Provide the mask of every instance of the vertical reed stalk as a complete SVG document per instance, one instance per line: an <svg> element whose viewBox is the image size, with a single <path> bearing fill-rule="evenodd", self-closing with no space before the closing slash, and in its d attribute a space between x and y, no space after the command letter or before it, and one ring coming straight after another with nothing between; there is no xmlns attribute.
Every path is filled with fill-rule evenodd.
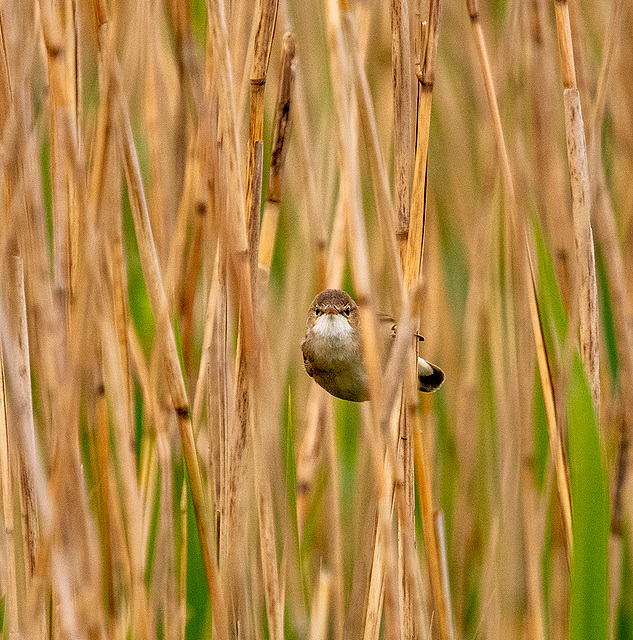
<svg viewBox="0 0 633 640"><path fill-rule="evenodd" d="M390 5L391 17L392 72L393 82L394 114L393 128L394 136L394 189L396 197L396 234L400 251L400 263L404 264L406 253L406 245L409 222L410 195L413 163L412 68L408 0L392 0Z"/></svg>
<svg viewBox="0 0 633 640"><path fill-rule="evenodd" d="M250 178L254 173L255 143L263 138L264 102L264 94L270 57L277 18L279 0L261 0L259 7L259 20L255 37L253 59L250 82L251 86L251 95L249 125L249 151L247 176L248 176L246 193L245 210L249 213L253 197L253 186Z"/></svg>
<svg viewBox="0 0 633 640"><path fill-rule="evenodd" d="M416 64L418 87L417 142L412 189L410 226L407 230L406 258L404 264L404 285L408 290L421 276L426 210L428 158L432 97L435 79L441 0L433 0L429 6L428 22L420 24L419 60ZM417 386L412 389L410 383L403 391L403 402L405 409L401 418L401 441L403 465L408 471L404 478L404 490L408 502L406 518L413 519L415 471L416 465L426 554L434 606L437 612L441 637L446 640L450 632L448 624L449 614L442 587L439 552L433 520L433 511L431 463L432 457L424 446L417 404ZM409 356L410 368L417 370L417 344ZM416 462L415 467L413 461L414 455Z"/></svg>
<svg viewBox="0 0 633 640"><path fill-rule="evenodd" d="M586 144L580 97L576 82L568 4L567 0L555 0L555 10L564 92L565 121L568 159L571 186L573 223L575 240L578 286L579 324L581 358L590 384L597 418L600 419L599 340L598 325L598 308L593 237L591 226L591 199Z"/></svg>

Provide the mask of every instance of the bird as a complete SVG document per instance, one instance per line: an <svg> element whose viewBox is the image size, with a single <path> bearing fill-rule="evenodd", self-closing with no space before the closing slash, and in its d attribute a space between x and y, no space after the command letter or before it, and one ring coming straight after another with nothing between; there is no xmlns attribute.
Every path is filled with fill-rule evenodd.
<svg viewBox="0 0 633 640"><path fill-rule="evenodd" d="M344 291L337 289L327 289L316 295L309 309L305 336L301 343L304 365L309 376L329 393L337 398L360 403L369 400L369 388L363 358L359 309L355 301ZM435 392L443 383L446 375L439 367L418 357L418 387L421 392ZM385 365L395 338L397 327L394 319L384 313L378 313L378 334L381 351L381 363Z"/></svg>

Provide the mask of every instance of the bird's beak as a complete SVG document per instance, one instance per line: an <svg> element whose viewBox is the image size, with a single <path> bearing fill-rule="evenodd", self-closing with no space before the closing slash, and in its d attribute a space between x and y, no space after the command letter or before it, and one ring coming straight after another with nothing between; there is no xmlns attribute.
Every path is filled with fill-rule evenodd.
<svg viewBox="0 0 633 640"><path fill-rule="evenodd" d="M334 315L339 313L338 309L333 305L327 305L324 309L324 313L328 314L332 314Z"/></svg>

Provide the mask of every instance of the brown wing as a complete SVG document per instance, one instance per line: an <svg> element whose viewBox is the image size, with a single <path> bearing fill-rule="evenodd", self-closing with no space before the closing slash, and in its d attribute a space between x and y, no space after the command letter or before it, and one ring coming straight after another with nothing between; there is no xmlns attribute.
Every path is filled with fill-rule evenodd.
<svg viewBox="0 0 633 640"><path fill-rule="evenodd" d="M301 345L303 356L303 360L306 371L310 377L314 377L314 367L312 362L312 358L310 356L309 351L306 347L305 340Z"/></svg>

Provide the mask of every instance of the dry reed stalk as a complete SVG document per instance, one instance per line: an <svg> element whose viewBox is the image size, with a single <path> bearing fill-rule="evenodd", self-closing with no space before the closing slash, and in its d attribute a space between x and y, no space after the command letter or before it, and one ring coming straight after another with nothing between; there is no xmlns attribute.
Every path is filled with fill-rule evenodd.
<svg viewBox="0 0 633 640"><path fill-rule="evenodd" d="M16 557L13 506L11 462L11 449L8 425L3 350L0 348L0 417L2 432L0 436L0 480L2 487L2 498L6 553L6 574L3 580L3 586L6 591L5 608L5 626L10 638L19 638L21 633L19 603L25 599L20 598L16 573Z"/></svg>
<svg viewBox="0 0 633 640"><path fill-rule="evenodd" d="M228 385L229 373L227 369L228 360L227 351L228 333L226 276L223 269L219 269L219 287L217 308L214 321L217 328L214 342L215 362L214 377L209 364L209 381L207 393L207 410L214 405L210 402L211 388L211 382L215 380L217 392L217 436L220 444L219 449L219 479L220 495L216 497L216 502L219 506L220 527L218 531L220 542L218 553L220 567L224 572L227 568L227 559L229 498L228 466L229 462L228 436L229 420L228 410L229 404L229 394ZM215 439L210 437L210 444Z"/></svg>
<svg viewBox="0 0 633 640"><path fill-rule="evenodd" d="M416 72L418 76L418 95L417 140L411 200L411 214L410 225L407 231L407 244L406 259L403 265L405 287L409 287L419 276L421 272L426 203L428 146L430 131L432 96L435 78L441 0L433 0L429 6L428 22L421 23L420 48L420 59L416 64Z"/></svg>
<svg viewBox="0 0 633 640"><path fill-rule="evenodd" d="M384 594L384 575L383 544L379 541L380 532L378 525L378 520L377 518L374 526L373 549L373 553L370 574L367 598L365 609L363 635L363 640L378 640L379 635Z"/></svg>
<svg viewBox="0 0 633 640"><path fill-rule="evenodd" d="M394 189L396 196L396 237L399 243L400 261L404 265L406 254L406 237L408 233L411 183L413 167L412 67L408 1L404 0L392 0L390 4L391 22L392 67L394 111L393 131L394 145Z"/></svg>
<svg viewBox="0 0 633 640"><path fill-rule="evenodd" d="M8 305L12 315L12 322L15 333L17 347L16 352L17 359L16 364L20 379L12 381L16 396L16 409L22 416L29 440L29 448L36 451L36 444L31 385L31 370L30 365L26 302L24 287L24 273L22 257L12 256L9 273ZM30 589L34 574L39 546L39 527L33 473L21 450L19 450L19 482L22 511L22 529L24 549L25 571L27 578L27 589Z"/></svg>
<svg viewBox="0 0 633 640"><path fill-rule="evenodd" d="M324 434L330 430L327 420L329 413L327 405L328 399L325 391L317 385L311 385L306 411L306 429L297 454L296 464L297 516L299 540L302 540L304 527L308 512L310 494L318 467L322 458L322 450Z"/></svg>
<svg viewBox="0 0 633 640"><path fill-rule="evenodd" d="M80 157L83 153L82 149L80 119L82 93L80 60L79 53L79 35L76 0L66 0L57 4L60 23L63 27L66 94L69 99L68 107L71 132L75 139L74 145ZM74 171L70 171L68 175L67 189L68 209L68 271L71 297L81 274L77 270L80 252L83 250L80 246L83 240L82 212L80 208L81 196L77 191L83 187Z"/></svg>
<svg viewBox="0 0 633 640"><path fill-rule="evenodd" d="M318 579L318 584L315 590L312 602L310 616L310 629L309 640L327 640L328 615L329 603L331 599L330 595L331 585L331 576L325 569L320 569Z"/></svg>
<svg viewBox="0 0 633 640"><path fill-rule="evenodd" d="M227 368L229 362L228 347L228 278L227 269L228 257L224 238L220 237L218 243L218 275L219 291L215 322L218 328L214 345L215 358L214 369L210 371L209 382L207 386L207 406L212 406L212 390L217 388L217 435L219 443L219 492L218 499L220 524L218 533L219 541L218 555L220 568L224 575L237 582L235 574L229 562L229 550L234 554L236 545L231 544L233 536L237 535L243 523L235 515L238 498L233 490L236 474L235 460L240 464L240 448L236 449L235 444L242 446L242 439L233 438L230 429L232 427L233 413L229 414L229 378ZM226 174L218 168L216 192L215 197L217 209L221 214L227 210L228 200L226 185ZM237 396L235 396L230 406L237 406ZM220 142L218 152L219 158L223 156ZM234 592L239 588L232 584L230 592ZM214 440L210 436L210 444Z"/></svg>
<svg viewBox="0 0 633 640"><path fill-rule="evenodd" d="M17 404L15 410L22 414L24 425L28 430L29 448L37 451L31 384L31 374L23 262L19 256L13 256L9 264L8 300L16 341L17 368L20 379L12 381ZM34 595L42 585L42 576L37 574L37 559L40 545L39 522L33 472L20 447L17 451L18 456L17 483L20 494L20 507L22 522L22 554L24 563L25 587L25 597L34 600ZM39 602L34 609L28 611L29 618L23 616L22 625L37 637L42 638L46 637L46 621L43 603Z"/></svg>
<svg viewBox="0 0 633 640"><path fill-rule="evenodd" d="M579 332L581 357L590 386L598 421L600 416L599 343L597 290L593 238L591 226L591 199L586 145L580 97L576 82L568 4L566 0L555 0L555 11L564 91L565 121L568 159L572 198L572 208L576 253L579 314Z"/></svg>
<svg viewBox="0 0 633 640"><path fill-rule="evenodd" d="M450 584L448 572L448 561L446 545L446 539L444 515L442 510L437 510L434 515L434 525L435 535L438 545L438 552L440 563L444 600L446 604L446 614L448 618L446 625L448 629L448 639L455 640L456 635L451 598Z"/></svg>
<svg viewBox="0 0 633 640"><path fill-rule="evenodd" d="M115 56L111 70L118 128L118 138L127 180L140 258L150 303L155 320L157 340L163 343L165 363L165 375L177 416L188 475L207 580L214 609L214 625L221 638L226 638L228 633L226 606L217 572L217 567L209 549L201 479L191 421L189 413L187 396L168 310L168 305L160 274L158 260L154 244L139 166L131 128L128 107L121 88L121 71Z"/></svg>
<svg viewBox="0 0 633 640"><path fill-rule="evenodd" d="M259 4L259 20L255 37L250 82L251 94L249 124L249 149L245 208L246 212L250 212L253 199L253 186L251 178L254 174L255 148L255 143L263 139L264 99L264 94L270 57L277 18L279 0L261 0Z"/></svg>
<svg viewBox="0 0 633 640"><path fill-rule="evenodd" d="M441 4L439 0L433 0L429 6L428 22L421 23L419 50L421 56L415 66L418 79L417 143L414 169L409 227L398 230L404 238L406 232L406 256L403 266L405 287L408 291L421 276L426 209L427 172L432 96L435 78ZM431 457L422 445L420 429L420 419L417 410L417 386L410 383L403 388L403 411L400 428L401 434L401 459L405 471L403 488L406 502L405 521L401 515L400 526L407 526L413 530L414 512L415 456L418 469L417 475L419 486L423 528L428 568L434 605L438 613L441 637L445 639L449 637L447 604L443 596L438 548L433 521ZM410 370L414 372L417 362L417 344L408 357ZM410 597L405 596L410 615L411 604Z"/></svg>
<svg viewBox="0 0 633 640"><path fill-rule="evenodd" d="M271 162L268 181L266 201L262 218L259 242L258 269L258 290L259 298L262 303L266 300L269 276L273 255L281 198L285 162L292 123L294 82L296 70L295 43L293 34L287 33L283 35L282 46L282 52L275 110L273 118L273 136Z"/></svg>
<svg viewBox="0 0 633 640"><path fill-rule="evenodd" d="M415 419L417 414L409 410L407 418L414 427L412 435L418 490L427 564L433 600L433 605L437 616L440 634L443 640L450 638L451 627L449 623L451 614L448 608L449 603L445 600L438 541L436 537L433 513L433 506L430 458L420 424Z"/></svg>
<svg viewBox="0 0 633 640"><path fill-rule="evenodd" d="M277 16L278 0L262 0L254 43L253 61L251 69L249 131L249 150L243 222L247 233L247 250L249 262L249 280L251 295L255 295L256 270L261 204L261 166L256 168L256 145L263 141L264 97L266 80ZM233 460L229 461L229 495L237 492L238 477L243 474L243 467L246 463L247 456L241 452L246 448L246 433L255 426L249 424L250 404L251 400L248 389L249 381L247 374L247 354L242 341L252 332L241 323L239 331L239 339L237 360L236 415L236 422L232 437L236 445L231 447ZM272 626L273 637L277 636L277 625L273 623L272 610L268 608L269 622ZM270 582L271 590L270 597L276 599L277 595L272 593L277 589ZM259 198L255 198L255 180L259 185ZM235 510L231 510L230 519L240 517ZM241 189L234 197L241 197ZM265 580L267 575L272 578L264 568ZM231 57L227 49L227 61ZM253 306L256 298L251 298ZM230 98L227 102L233 107ZM267 598L267 606L271 598Z"/></svg>

